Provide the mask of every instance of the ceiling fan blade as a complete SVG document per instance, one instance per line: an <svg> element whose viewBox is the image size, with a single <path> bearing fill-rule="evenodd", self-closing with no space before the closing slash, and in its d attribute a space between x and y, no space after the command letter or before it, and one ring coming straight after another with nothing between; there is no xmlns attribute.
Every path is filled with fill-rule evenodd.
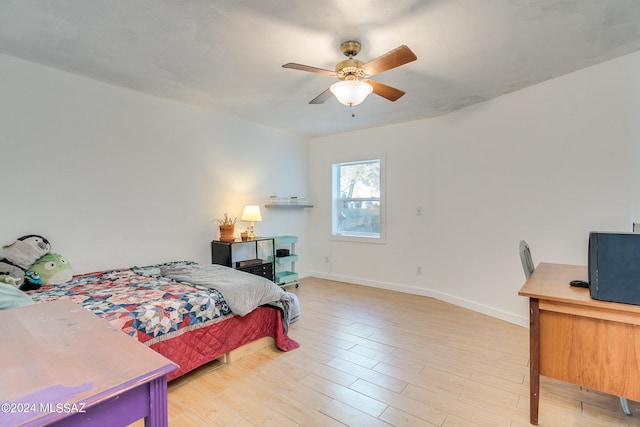
<svg viewBox="0 0 640 427"><path fill-rule="evenodd" d="M330 91L330 87L323 92L315 98L310 101L309 104L321 104L323 103L333 95L334 94Z"/></svg>
<svg viewBox="0 0 640 427"><path fill-rule="evenodd" d="M389 100L390 101L394 102L405 94L405 92L401 90L395 88L381 83L373 80L362 80L368 83L373 87L373 93Z"/></svg>
<svg viewBox="0 0 640 427"><path fill-rule="evenodd" d="M368 75L372 76L397 67L413 61L417 59L417 57L406 45L402 45L397 48L392 50L362 66L363 71Z"/></svg>
<svg viewBox="0 0 640 427"><path fill-rule="evenodd" d="M310 66L294 63L289 63L282 65L282 68L286 68L298 70L303 71L312 72L326 75L331 76L336 76L336 72L328 70Z"/></svg>

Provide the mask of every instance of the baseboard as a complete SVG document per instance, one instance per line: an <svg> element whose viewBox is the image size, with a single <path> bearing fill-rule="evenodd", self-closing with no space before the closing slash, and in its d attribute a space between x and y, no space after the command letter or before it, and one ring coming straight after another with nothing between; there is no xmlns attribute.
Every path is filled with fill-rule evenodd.
<svg viewBox="0 0 640 427"><path fill-rule="evenodd" d="M369 280L355 277L332 274L316 271L312 271L309 275L313 277L367 286L434 298L458 306L468 309L520 326L527 328L529 327L529 321L528 317L524 317L488 306L469 300L430 289L421 288L385 282Z"/></svg>

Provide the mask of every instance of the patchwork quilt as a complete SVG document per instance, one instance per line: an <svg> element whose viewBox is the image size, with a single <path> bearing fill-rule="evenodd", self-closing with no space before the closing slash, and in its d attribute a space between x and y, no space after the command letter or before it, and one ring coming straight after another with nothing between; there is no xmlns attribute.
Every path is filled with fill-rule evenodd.
<svg viewBox="0 0 640 427"><path fill-rule="evenodd" d="M211 289L200 289L190 285L178 283L163 277L151 277L138 274L131 269L121 269L75 276L72 281L59 285L46 285L37 290L28 293L36 303L66 298L73 300L147 345L176 336L185 331L207 326L230 316L231 312L225 300L218 291Z"/></svg>
<svg viewBox="0 0 640 427"><path fill-rule="evenodd" d="M216 290L174 281L160 275L159 265L106 271L74 276L70 282L59 285L43 285L40 289L27 292L36 304L66 298L70 299L111 323L113 327L121 330L179 365L179 369L167 375L169 380L176 378L243 345L263 337L272 336L278 349L288 351L299 347L298 343L288 337L283 327L282 310L269 306L261 306L244 316L234 315L220 292Z"/></svg>

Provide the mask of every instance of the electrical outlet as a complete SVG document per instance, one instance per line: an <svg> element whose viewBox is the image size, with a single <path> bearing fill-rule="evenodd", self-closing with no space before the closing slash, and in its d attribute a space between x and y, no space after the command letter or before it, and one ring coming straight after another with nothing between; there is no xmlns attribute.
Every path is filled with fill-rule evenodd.
<svg viewBox="0 0 640 427"><path fill-rule="evenodd" d="M421 207L417 207L416 210L416 216L422 216L423 212L423 208Z"/></svg>
<svg viewBox="0 0 640 427"><path fill-rule="evenodd" d="M422 268L421 266L417 266L416 269L416 274L418 275L422 275Z"/></svg>
<svg viewBox="0 0 640 427"><path fill-rule="evenodd" d="M325 263L329 263L330 261L330 260L329 256L325 256L324 261Z"/></svg>

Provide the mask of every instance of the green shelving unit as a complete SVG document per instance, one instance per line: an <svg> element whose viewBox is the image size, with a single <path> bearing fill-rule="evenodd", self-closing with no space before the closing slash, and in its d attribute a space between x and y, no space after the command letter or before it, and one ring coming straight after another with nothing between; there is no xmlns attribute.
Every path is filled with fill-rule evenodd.
<svg viewBox="0 0 640 427"><path fill-rule="evenodd" d="M298 274L295 270L295 264L298 260L298 256L296 253L295 247L298 240L298 236L290 236L274 236L273 238L276 249L289 249L289 255L285 256L275 257L276 272L275 275L275 283L282 287L294 286L299 288L299 278Z"/></svg>

